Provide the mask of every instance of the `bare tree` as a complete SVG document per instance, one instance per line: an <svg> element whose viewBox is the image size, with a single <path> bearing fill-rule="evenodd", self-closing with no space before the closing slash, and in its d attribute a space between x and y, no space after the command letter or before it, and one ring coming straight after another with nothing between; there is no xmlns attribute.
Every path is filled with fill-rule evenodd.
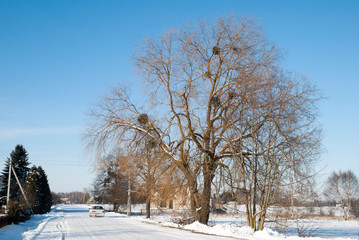
<svg viewBox="0 0 359 240"><path fill-rule="evenodd" d="M133 173L136 177L136 182L138 186L138 195L145 197L146 201L146 218L150 218L151 201L154 194L158 193L159 186L164 182L171 184L167 181L172 178L171 177L174 165L168 159L166 154L158 147L156 142L145 134L139 132L135 137L131 148L135 150L131 157L131 161L127 162L127 166L131 168ZM148 116L142 113L138 119L139 123L143 125L142 127L145 129L147 128L146 123Z"/></svg>
<svg viewBox="0 0 359 240"><path fill-rule="evenodd" d="M146 218L150 218L150 207L152 196L158 192L159 185L163 185L163 181L170 185L174 166L153 140L143 133L139 132L126 141L123 141L122 146L126 143L127 152L120 148L112 149L113 153L98 159L97 166L99 172L101 176L97 179L103 182L99 184L105 186L101 194L106 194L106 198L115 204L119 203L123 203L124 198L130 201L134 192L138 198L144 198L146 203ZM145 129L144 118L147 122L148 115L142 113L137 120L141 126Z"/></svg>
<svg viewBox="0 0 359 240"><path fill-rule="evenodd" d="M96 170L98 174L94 180L92 192L96 201L103 203L113 203L115 212L117 211L118 205L126 203L127 195L126 193L128 185L128 176L126 176L122 166L121 161L127 157L123 152L118 151L107 155L99 159Z"/></svg>
<svg viewBox="0 0 359 240"><path fill-rule="evenodd" d="M260 29L253 20L243 17L220 18L212 25L203 22L195 26L187 26L164 33L159 40L147 39L133 58L139 73L142 77L149 97L142 108L133 102L128 89L115 88L99 107L91 114L94 123L87 133L91 144L100 152L106 146L120 144L140 133L147 136L184 175L190 193L191 207L195 220L207 225L210 209L211 186L218 167L223 165L227 159L246 159L245 164L237 165L246 169L248 163L260 156L264 162L274 159L288 159L289 151L279 150L283 145L300 139L293 134L291 142L283 135L279 140L273 132L288 131L284 125L286 114L296 110L285 107L300 107L301 102L294 100L290 101L290 97L296 97L295 93L284 91L278 96L281 86L290 87L290 83L281 85L288 80L279 69L279 51L266 41ZM252 165L252 177L256 177L256 171L265 171L266 164L262 170ZM279 168L274 174L281 174L287 168ZM262 188L273 188L273 184L269 180L269 185L263 185ZM146 113L152 113L139 122L138 119ZM281 104L282 98L294 104ZM247 148L251 142L256 148ZM256 179L257 187L261 179ZM259 135L262 130L267 133ZM278 78L283 81L273 81ZM295 91L296 87L289 89ZM290 123L296 119L290 119Z"/></svg>
<svg viewBox="0 0 359 240"><path fill-rule="evenodd" d="M332 172L327 181L325 190L324 195L330 199L335 201L339 203L343 211L343 216L345 220L348 220L352 205L353 200L358 197L359 185L358 179L354 173L350 170L344 172L340 171L338 173L334 171Z"/></svg>
<svg viewBox="0 0 359 240"><path fill-rule="evenodd" d="M227 19L219 19L215 25L209 28L205 22L194 28L188 26L176 31L171 31L163 36L159 41L148 40L140 51L134 56L138 69L152 87L151 96L168 114L168 127L171 140L168 145L173 147L171 151L173 161L183 172L187 179L191 195L191 206L195 219L203 223L207 223L210 209L211 185L221 159L231 156L230 147L233 143L238 141L238 136L234 138L225 137L242 118L238 113L242 108L246 108L247 95L242 87L242 83L256 80L259 76L263 76L274 66L278 56L276 49L268 44L253 21L243 18L237 19L229 18ZM258 131L259 127L252 131Z"/></svg>
<svg viewBox="0 0 359 240"><path fill-rule="evenodd" d="M313 162L318 155L320 148L320 129L316 122L316 111L315 104L317 97L317 89L302 83L302 79L292 78L284 73L275 71L268 74L266 78L262 77L258 85L252 81L248 85L250 94L247 98L247 108L242 108L240 114L242 118L229 137L238 136L239 140L231 146L234 153L230 161L224 162L229 170L229 183L235 193L239 191L245 194L245 201L248 225L257 230L263 229L267 211L273 199L274 194L280 188L304 181L313 174L310 170Z"/></svg>

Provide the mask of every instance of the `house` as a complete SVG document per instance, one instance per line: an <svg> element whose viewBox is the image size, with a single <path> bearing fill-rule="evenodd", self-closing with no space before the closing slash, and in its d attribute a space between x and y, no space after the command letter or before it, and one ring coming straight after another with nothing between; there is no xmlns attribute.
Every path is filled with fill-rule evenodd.
<svg viewBox="0 0 359 240"><path fill-rule="evenodd" d="M72 204L72 201L68 198L64 197L66 198L60 198L60 202L64 204Z"/></svg>
<svg viewBox="0 0 359 240"><path fill-rule="evenodd" d="M151 210L170 210L168 209L175 210L189 210L191 209L190 200L190 196L188 188L187 190L183 191L178 191L172 194L161 194L160 192L156 192L153 196L151 200Z"/></svg>

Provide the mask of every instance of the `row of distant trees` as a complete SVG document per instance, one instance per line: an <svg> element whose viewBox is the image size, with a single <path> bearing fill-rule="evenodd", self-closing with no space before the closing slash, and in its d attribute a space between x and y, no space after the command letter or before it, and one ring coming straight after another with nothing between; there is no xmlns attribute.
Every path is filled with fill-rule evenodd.
<svg viewBox="0 0 359 240"><path fill-rule="evenodd" d="M69 203L80 204L84 204L88 203L91 199L91 195L90 190L89 190L85 188L84 189L83 191L63 192L57 192L59 193L52 192L52 198L53 204Z"/></svg>
<svg viewBox="0 0 359 240"><path fill-rule="evenodd" d="M179 191L188 193L191 210L196 221L208 224L211 199L214 193L229 191L234 199L243 201L246 207L248 225L255 230L262 230L268 209L283 192L289 192L293 203L296 190L300 189L309 196L314 190L306 187L313 185L314 164L320 154L321 127L317 120L318 112L317 103L321 98L319 91L302 76L291 74L282 67L280 61L282 54L279 48L266 39L261 29L253 19L241 16L229 16L217 19L213 24L202 22L196 25L187 25L164 33L157 39L146 39L132 57L145 88L142 94L137 90L133 95L130 89L122 86L113 88L90 114L91 122L86 135L90 148L95 151L100 176L107 176L102 181L106 184L112 179L111 185L121 184L126 180L110 177L123 175L127 177L127 189L131 190L134 179L139 183L137 187L146 200L148 209L151 198L160 193L170 196Z"/></svg>
<svg viewBox="0 0 359 240"><path fill-rule="evenodd" d="M1 205L5 206L7 202L9 171L10 160L11 161L11 165L17 176L12 172L10 181L9 202L6 207L12 218L12 221L16 223L19 220L25 220L32 214L42 214L50 211L52 204L52 197L46 173L41 166L36 167L36 166L29 168L30 163L27 151L22 145L17 145L14 150L10 153L10 157L7 161L1 175L1 186L0 191ZM22 192L20 186L22 186L24 194Z"/></svg>

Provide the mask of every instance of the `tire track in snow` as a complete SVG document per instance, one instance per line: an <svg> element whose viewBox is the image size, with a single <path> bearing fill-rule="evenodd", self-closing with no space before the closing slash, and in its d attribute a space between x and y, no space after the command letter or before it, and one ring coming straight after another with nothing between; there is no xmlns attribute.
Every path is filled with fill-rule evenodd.
<svg viewBox="0 0 359 240"><path fill-rule="evenodd" d="M24 240L47 239L49 238L54 239L59 239L64 240L65 238L65 234L68 233L68 229L69 229L68 225L64 219L64 214L61 207L60 209L59 207L49 213L44 215L38 215L34 217L44 218L40 223L36 229L28 231L24 233L23 234L23 238ZM50 225L55 225L55 227L54 227Z"/></svg>
<svg viewBox="0 0 359 240"><path fill-rule="evenodd" d="M24 238L24 240L33 240L38 238L43 232L46 227L49 223L50 222L59 218L60 217L57 213L56 215L48 217L43 220L42 221L38 226L36 229L26 232L23 234Z"/></svg>
<svg viewBox="0 0 359 240"><path fill-rule="evenodd" d="M63 217L62 217L60 222L57 223L56 228L59 232L60 234L60 238L61 240L65 240L65 236L69 233L69 227L66 219L65 222Z"/></svg>

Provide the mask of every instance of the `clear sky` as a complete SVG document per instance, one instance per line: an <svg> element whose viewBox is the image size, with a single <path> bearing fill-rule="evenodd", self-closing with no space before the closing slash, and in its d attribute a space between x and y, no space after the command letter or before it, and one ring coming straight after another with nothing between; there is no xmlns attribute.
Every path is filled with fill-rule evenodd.
<svg viewBox="0 0 359 240"><path fill-rule="evenodd" d="M359 139L359 0L300 0L296 1L242 0L178 0L118 1L66 0L37 1L0 0L0 171L5 165L5 160L17 144L22 144L28 150L30 163L43 166L48 176L51 190L57 192L68 192L90 187L94 174L92 170L92 161L84 153L85 144L81 139L81 134L85 129L87 121L86 113L110 87L118 83L128 85L136 81L130 55L136 48L136 44L141 43L146 36L157 37L163 32L187 22L195 23L201 19L213 20L218 16L234 13L255 17L264 29L267 37L285 51L283 63L290 71L302 73L321 89L326 99L320 104L321 114L320 118L324 132L323 145L324 149L318 169L325 168L322 173L326 177L333 170L353 170L359 178Z"/></svg>

